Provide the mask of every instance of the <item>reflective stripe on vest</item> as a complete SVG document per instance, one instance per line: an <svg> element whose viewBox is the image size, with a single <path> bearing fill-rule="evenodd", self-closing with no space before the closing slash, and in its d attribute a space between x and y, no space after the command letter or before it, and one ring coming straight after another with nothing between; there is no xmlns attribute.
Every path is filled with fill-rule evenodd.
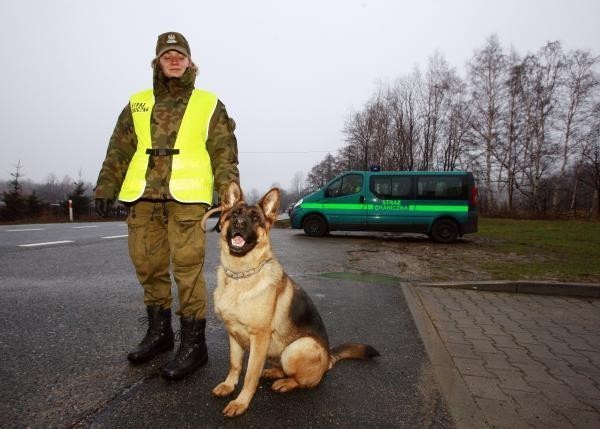
<svg viewBox="0 0 600 429"><path fill-rule="evenodd" d="M179 150L179 154L172 156L172 167L169 188L172 196L178 201L188 203L195 203L199 202L211 204L213 196L213 175L210 158L206 148L209 124L217 103L217 96L211 93L194 89L191 95L180 125L174 147ZM153 90L146 90L131 96L130 104L135 131L137 138L137 149L129 165L118 199L125 202L131 202L138 199L143 195L146 185L146 176L149 157L145 150L152 147L150 120L154 103Z"/></svg>

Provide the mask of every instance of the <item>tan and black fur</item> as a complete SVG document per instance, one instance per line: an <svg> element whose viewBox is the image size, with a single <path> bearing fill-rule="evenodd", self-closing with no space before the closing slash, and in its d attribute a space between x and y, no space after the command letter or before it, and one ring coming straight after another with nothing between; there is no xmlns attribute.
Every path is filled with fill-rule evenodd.
<svg viewBox="0 0 600 429"><path fill-rule="evenodd" d="M309 296L289 278L272 253L269 232L277 217L280 200L279 190L275 188L269 191L257 205L249 206L244 203L241 189L236 183L232 183L222 204L220 247L221 264L217 272L218 283L214 295L215 308L218 315L224 322L228 333L230 346L230 368L226 379L213 389L213 394L222 398L232 393L239 381L245 351L250 352L243 386L237 398L228 403L222 412L231 418L242 413L247 409L261 377L273 379L272 390L283 392L299 387L308 388L316 386L326 372L340 359L367 359L380 355L373 347L362 344L346 344L330 349L327 334L320 316ZM267 360L272 365L269 369L263 369Z"/></svg>

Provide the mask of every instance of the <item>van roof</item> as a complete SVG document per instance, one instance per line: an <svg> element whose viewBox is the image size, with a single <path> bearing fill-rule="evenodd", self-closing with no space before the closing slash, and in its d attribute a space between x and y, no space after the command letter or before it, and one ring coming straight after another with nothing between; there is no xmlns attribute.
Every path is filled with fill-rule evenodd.
<svg viewBox="0 0 600 429"><path fill-rule="evenodd" d="M410 175L425 175L429 176L434 175L458 175L473 174L467 171L391 171L375 171L355 170L351 170L340 174L359 173L367 173L371 175L401 174Z"/></svg>

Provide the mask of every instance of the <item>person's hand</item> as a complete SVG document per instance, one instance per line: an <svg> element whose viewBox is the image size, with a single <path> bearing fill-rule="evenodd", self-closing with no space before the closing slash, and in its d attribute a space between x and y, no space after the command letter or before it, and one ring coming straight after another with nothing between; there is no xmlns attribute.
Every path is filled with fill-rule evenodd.
<svg viewBox="0 0 600 429"><path fill-rule="evenodd" d="M107 198L96 198L95 201L95 210L98 215L105 218L109 216L109 213L113 203L113 201Z"/></svg>

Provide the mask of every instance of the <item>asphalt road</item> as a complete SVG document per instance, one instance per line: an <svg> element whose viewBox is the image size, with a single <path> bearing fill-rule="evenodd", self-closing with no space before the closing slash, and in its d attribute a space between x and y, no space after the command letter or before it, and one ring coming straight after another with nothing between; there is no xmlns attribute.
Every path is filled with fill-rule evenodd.
<svg viewBox="0 0 600 429"><path fill-rule="evenodd" d="M399 286L388 280L349 274L347 252L359 248L369 237L340 236L317 239L307 237L297 231L276 229L271 236L275 252L289 274L313 297L327 328L332 345L347 341L367 342L379 350L382 356L371 362L344 361L337 364L316 389L295 391L283 394L272 392L267 381L261 384L248 411L235 419L222 418L221 411L229 400L211 397L211 389L225 377L228 365L228 344L224 328L211 309L207 329L209 364L182 382L170 383L158 377L158 367L168 359L168 353L154 362L131 367L125 358L127 351L141 340L146 328L137 319L144 314L142 295L127 253L126 226L122 221L101 223L0 226L0 427L209 427L407 427L452 427L450 417L433 378L431 367ZM212 298L218 255L216 233L207 236L206 276Z"/></svg>

